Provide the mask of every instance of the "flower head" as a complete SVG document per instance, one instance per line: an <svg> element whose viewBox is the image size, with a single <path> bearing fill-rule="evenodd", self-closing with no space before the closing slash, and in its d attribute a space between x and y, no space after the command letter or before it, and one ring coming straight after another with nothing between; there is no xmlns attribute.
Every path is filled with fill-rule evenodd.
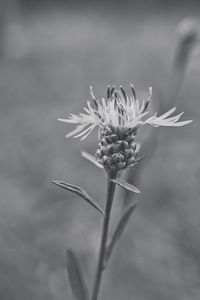
<svg viewBox="0 0 200 300"><path fill-rule="evenodd" d="M99 127L99 140L100 138L99 148L96 153L97 159L105 168L108 172L112 169L122 169L133 165L137 160L138 148L135 139L138 127L145 125L149 125L153 127L166 126L182 126L190 123L193 120L179 121L179 120L183 113L173 116L171 116L176 109L175 107L158 117L156 112L152 117L147 117L149 112L147 111L152 94L152 88L149 88L149 96L146 101L141 102L137 99L135 89L131 83L131 94L129 97L121 85L119 90L113 87L108 86L107 93L107 99L96 99L91 86L90 91L92 102L87 101L87 107L83 107L85 112L78 115L72 114L66 119L58 119L59 121L74 124L78 124L75 129L67 134L66 137L72 137L76 138L81 137L81 140L85 139L95 127Z"/></svg>
<svg viewBox="0 0 200 300"><path fill-rule="evenodd" d="M114 86L113 88L108 87L107 96L107 100L104 99L98 100L95 98L91 86L90 91L93 101L93 108L90 101L87 101L87 107L83 108L85 112L78 115L72 114L66 119L57 119L62 122L75 124L79 124L75 129L67 134L66 137L74 136L76 138L81 136L81 140L85 139L91 132L95 127L106 128L113 127L123 131L123 130L136 129L138 126L147 124L154 127L165 126L182 126L190 123L192 120L178 122L183 113L170 117L176 109L175 107L171 109L164 114L158 117L156 113L150 117L145 120L143 119L148 113L147 108L148 108L152 93L152 88L149 88L149 95L148 99L140 104L139 100L136 98L136 94L133 85L131 85L132 95L128 97L128 96L122 87L120 87L120 90L116 90Z"/></svg>

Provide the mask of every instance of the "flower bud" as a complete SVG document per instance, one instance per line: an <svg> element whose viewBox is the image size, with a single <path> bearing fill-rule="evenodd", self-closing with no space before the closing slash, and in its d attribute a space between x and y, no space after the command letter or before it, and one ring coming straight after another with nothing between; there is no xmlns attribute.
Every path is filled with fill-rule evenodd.
<svg viewBox="0 0 200 300"><path fill-rule="evenodd" d="M105 170L109 173L116 172L120 170L125 169L129 167L135 163L136 152L135 152L138 147L135 141L135 130L131 131L123 128L118 128L117 132L115 128L111 126L107 129L103 128L100 134L100 141L98 149L96 153L97 160L104 166Z"/></svg>

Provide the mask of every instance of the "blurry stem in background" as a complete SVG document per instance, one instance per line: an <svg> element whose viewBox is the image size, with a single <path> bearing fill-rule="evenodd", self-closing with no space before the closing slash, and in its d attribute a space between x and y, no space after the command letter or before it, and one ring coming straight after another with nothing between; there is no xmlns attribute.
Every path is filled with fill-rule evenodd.
<svg viewBox="0 0 200 300"><path fill-rule="evenodd" d="M99 255L97 269L94 284L92 293L91 300L97 300L102 277L102 275L104 268L104 264L106 252L106 248L108 232L110 216L114 195L116 184L115 182L111 181L111 179L115 179L116 178L116 174L115 174L111 176L108 176L107 187L107 197L106 201L105 214L101 238L100 250Z"/></svg>
<svg viewBox="0 0 200 300"><path fill-rule="evenodd" d="M176 215L179 225L176 232L179 236L175 235L174 238L179 247L184 254L184 257L180 256L180 266L182 277L186 291L188 294L188 299L190 299L195 296L194 286L191 286L189 282L188 281L188 272L187 263L185 263L184 258L185 257L191 258L193 265L195 272L196 270L198 286L199 285L200 271L200 266L199 264L200 256L198 248L196 248L194 243L196 240L195 230L192 236L192 232L195 228L188 223L187 219L186 210L184 205L182 205L181 210L178 203L177 202L173 202L173 209L176 214ZM197 224L196 230L198 230L199 226L199 224Z"/></svg>
<svg viewBox="0 0 200 300"><path fill-rule="evenodd" d="M199 23L195 18L185 18L178 24L177 29L178 35L179 35L174 56L172 68L170 73L169 79L163 91L156 91L159 98L157 102L159 105L156 110L157 112L162 114L169 107L174 107L175 103L181 88L183 84L189 61L192 51L199 39L200 28ZM154 152L157 144L157 140L159 136L158 130L156 135L156 133L149 134L147 140L143 141L143 149L148 149L148 159L150 159ZM141 163L137 165L127 173L127 181L132 183L133 185L137 185L137 181L140 175L141 171L145 164ZM123 206L125 207L129 205L129 192L125 191Z"/></svg>
<svg viewBox="0 0 200 300"><path fill-rule="evenodd" d="M8 33L7 32L8 27L10 24L15 23L20 13L20 4L19 0L1 0L0 3L0 58L1 58L6 54L5 51L6 37Z"/></svg>
<svg viewBox="0 0 200 300"><path fill-rule="evenodd" d="M6 29L8 21L8 4L7 6L8 1L4 0L0 2L0 57L1 59L4 53L5 39Z"/></svg>
<svg viewBox="0 0 200 300"><path fill-rule="evenodd" d="M193 49L198 40L199 36L199 25L197 21L193 18L185 18L179 23L177 27L178 35L178 42L175 53L174 58L173 66L170 78L168 83L167 90L165 93L165 99L169 99L164 104L169 107L174 105L175 100L176 100L184 80L190 56Z"/></svg>

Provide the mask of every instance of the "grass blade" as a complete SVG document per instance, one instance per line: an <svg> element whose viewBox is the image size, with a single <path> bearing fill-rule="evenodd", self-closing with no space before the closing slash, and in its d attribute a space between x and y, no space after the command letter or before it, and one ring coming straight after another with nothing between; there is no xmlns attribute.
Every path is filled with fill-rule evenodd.
<svg viewBox="0 0 200 300"><path fill-rule="evenodd" d="M73 294L76 299L77 300L88 300L89 298L88 288L87 287L84 273L81 265L79 260L75 253L72 249L67 249L66 252L66 265L68 273L69 279L69 280Z"/></svg>
<svg viewBox="0 0 200 300"><path fill-rule="evenodd" d="M122 216L118 224L110 242L107 247L105 259L105 263L104 267L106 266L108 261L110 257L114 247L116 243L120 238L131 216L137 205L136 203L132 205L125 211L125 212Z"/></svg>

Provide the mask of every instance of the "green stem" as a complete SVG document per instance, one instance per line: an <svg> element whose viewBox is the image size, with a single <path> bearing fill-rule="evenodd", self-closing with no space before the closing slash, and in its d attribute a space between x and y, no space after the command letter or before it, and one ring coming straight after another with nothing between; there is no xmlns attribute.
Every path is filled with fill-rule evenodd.
<svg viewBox="0 0 200 300"><path fill-rule="evenodd" d="M106 201L105 214L101 239L101 242L99 256L96 274L95 280L92 293L91 300L97 300L100 286L104 267L104 263L105 257L106 247L108 231L109 226L110 214L112 206L116 184L110 180L116 178L116 175L113 176L108 176L107 191L107 197Z"/></svg>

